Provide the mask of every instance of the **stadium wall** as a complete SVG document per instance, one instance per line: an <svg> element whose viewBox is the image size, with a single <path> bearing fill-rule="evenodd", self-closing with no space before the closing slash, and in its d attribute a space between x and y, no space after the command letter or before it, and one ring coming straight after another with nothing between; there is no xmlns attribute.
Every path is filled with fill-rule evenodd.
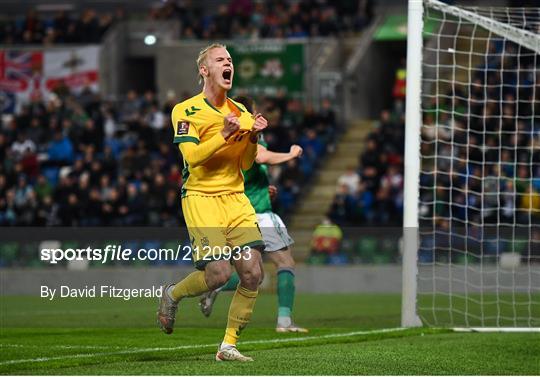
<svg viewBox="0 0 540 377"><path fill-rule="evenodd" d="M109 30L104 40L100 64L102 93L109 99L119 99L130 89L136 88L140 83L141 76L132 72L131 67L137 59L145 58L154 61L154 72L147 71L148 79L152 80L160 101L164 102L171 91L179 98L185 95L191 95L200 90L195 63L199 51L210 42L197 40L189 41L175 39L180 25L176 22L166 21L154 22L150 25L143 21L130 21L119 23ZM253 42L241 41L242 45L250 44L260 46L271 44L300 44L304 45L303 92L302 97L306 102L311 103L317 110L322 98L330 99L336 107L339 103L338 115L343 123L351 119L345 111L345 101L349 101L349 108L357 107L358 99L354 87L352 95L344 97L344 82L350 80L349 74L344 74L344 65L352 66L350 73L354 75L361 74L355 85L363 87L377 79L373 76L355 69L364 57L358 50L366 50L366 45L370 44L375 27L370 27L360 37L336 38L304 38L284 40L265 39ZM143 43L144 36L148 34L150 29L157 38L157 43L149 47ZM230 40L218 41L231 46L238 45L240 41ZM356 55L362 55L361 59L350 59ZM365 111L361 115L365 116L369 112ZM361 88L360 93L367 92ZM377 17L373 25L378 23ZM360 114L350 114L356 117Z"/></svg>
<svg viewBox="0 0 540 377"><path fill-rule="evenodd" d="M141 289L161 285L166 282L177 281L194 270L189 266L141 268L94 268L82 271L59 268L26 269L22 268L0 269L0 295L39 295L41 285L56 287L66 285L75 288L82 288L86 285L110 285L120 288L134 288ZM297 266L296 271L296 286L299 293L401 293L401 265L395 265L359 266ZM460 292L501 291L501 287L517 287L540 286L540 276L531 272L526 266L506 269L494 264L481 267L477 265L462 266L456 265L450 268L445 266L420 268L419 275L420 290L428 293L433 283L431 278L425 280L421 277L437 276L437 293ZM271 290L275 286L272 281L274 274L268 273L262 287L265 290ZM468 273L468 279L464 278Z"/></svg>
<svg viewBox="0 0 540 377"><path fill-rule="evenodd" d="M193 93L202 89L198 82L198 76L195 63L200 50L208 45L207 41L169 41L158 46L155 54L156 62L156 84L160 100L165 101L168 90L174 90L177 94L188 93ZM244 45L249 44L262 45L266 44L299 43L304 44L304 87L305 99L315 105L319 96L317 92L319 77L327 72L339 72L343 62L343 45L339 40L332 38L313 38L308 41L304 39L283 41L284 40L264 40L256 42L243 42ZM236 45L239 41L218 41L226 45ZM240 67L236 67L237 72Z"/></svg>

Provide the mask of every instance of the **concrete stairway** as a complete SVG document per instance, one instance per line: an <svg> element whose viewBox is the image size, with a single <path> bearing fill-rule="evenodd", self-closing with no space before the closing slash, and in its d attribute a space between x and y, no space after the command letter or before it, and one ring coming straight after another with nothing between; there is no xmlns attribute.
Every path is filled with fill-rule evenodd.
<svg viewBox="0 0 540 377"><path fill-rule="evenodd" d="M311 237L314 229L321 221L324 215L330 208L336 190L337 180L346 170L350 166L357 167L360 155L364 147L364 142L373 125L371 121L356 121L351 123L345 133L337 144L336 151L326 157L309 189L302 193L299 205L287 224L288 229L295 242L293 249L294 256L297 261L304 261L309 255Z"/></svg>

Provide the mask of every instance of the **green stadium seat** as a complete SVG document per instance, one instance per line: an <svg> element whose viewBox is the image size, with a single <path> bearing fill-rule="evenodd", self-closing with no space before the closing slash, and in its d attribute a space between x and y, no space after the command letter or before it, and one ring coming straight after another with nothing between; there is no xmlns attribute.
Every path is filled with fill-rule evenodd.
<svg viewBox="0 0 540 377"><path fill-rule="evenodd" d="M345 239L343 239L341 243L341 251L345 254L351 257L353 257L355 253L355 241L348 238Z"/></svg>
<svg viewBox="0 0 540 377"><path fill-rule="evenodd" d="M312 254L308 259L307 263L313 265L322 265L326 264L327 256L322 254Z"/></svg>
<svg viewBox="0 0 540 377"><path fill-rule="evenodd" d="M357 244L356 253L361 259L363 263L372 263L378 251L377 248L377 238L369 236L364 236L366 237L361 237Z"/></svg>
<svg viewBox="0 0 540 377"><path fill-rule="evenodd" d="M19 251L19 244L16 242L6 242L0 244L0 266L5 267L11 266L17 259Z"/></svg>

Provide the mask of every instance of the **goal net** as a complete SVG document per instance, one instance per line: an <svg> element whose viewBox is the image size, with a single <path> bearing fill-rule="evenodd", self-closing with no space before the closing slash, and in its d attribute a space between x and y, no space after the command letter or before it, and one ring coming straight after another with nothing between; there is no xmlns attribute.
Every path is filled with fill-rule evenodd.
<svg viewBox="0 0 540 377"><path fill-rule="evenodd" d="M535 328L540 325L540 8L474 8L449 6L434 0L426 0L423 5L424 27L421 82L421 128L418 203L418 236L416 313L426 326Z"/></svg>

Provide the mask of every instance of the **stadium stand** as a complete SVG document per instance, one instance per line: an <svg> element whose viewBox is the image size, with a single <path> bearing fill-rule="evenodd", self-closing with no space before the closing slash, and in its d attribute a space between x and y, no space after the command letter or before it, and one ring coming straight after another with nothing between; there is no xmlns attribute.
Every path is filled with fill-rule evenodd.
<svg viewBox="0 0 540 377"><path fill-rule="evenodd" d="M139 95L134 91L128 92L124 101L113 103L102 100L88 87L78 95L54 95L46 99L37 97L22 108L21 112L2 125L0 139L0 225L5 226L94 226L104 225L125 226L139 225L176 226L181 220L179 190L181 183L181 156L173 144L169 116L174 99L159 107L153 91ZM292 142L299 144L306 150L300 161L271 169L272 179L279 188L276 209L284 215L291 211L301 191L315 171L320 159L334 142L337 126L333 111L328 108L318 112L298 101L278 97L261 99L262 112L268 115L270 125L266 136L270 150L287 151Z"/></svg>
<svg viewBox="0 0 540 377"><path fill-rule="evenodd" d="M183 224L179 193L182 180L180 155L173 144L169 116L174 104L195 93L170 94L164 103L159 103L155 92L149 91L141 93L129 89L121 99L103 98L89 86L77 93L71 93L67 87L60 85L54 90L54 94L45 98L35 92L26 104L19 100L16 113L2 116L0 141L0 226L157 226L174 227ZM202 8L195 2L168 1L146 13L131 12L129 17L154 21L176 19L182 24L180 39L206 39L232 36L246 38L244 31L237 29L240 21L245 21L242 9L249 6L253 11L246 27L250 38L283 38L354 35L368 24L372 17L372 0L331 2L311 1L294 2L294 6L288 6L288 2L274 1L257 2L231 1L228 7ZM301 195L309 188L325 155L335 149L336 140L343 130L329 101L323 99L318 110L298 99L289 99L279 93L273 97L257 97L257 101L270 123L265 136L271 150L285 152L293 142L304 147L304 156L283 166L270 168L271 180L279 189L273 207L284 219L293 212ZM57 12L31 10L19 16L5 15L0 22L0 43L9 48L59 45L101 43L106 33L128 17L122 7L103 9L79 9ZM7 243L2 248L0 266L24 266L39 265L32 246L20 247ZM221 19L225 16L234 21L230 30L223 30ZM337 27L335 20L341 16L346 22ZM211 32L200 33L201 27ZM201 24L192 24L190 20L196 20ZM276 9L287 10L280 14Z"/></svg>
<svg viewBox="0 0 540 377"><path fill-rule="evenodd" d="M34 10L30 10L24 17L17 17L14 19L9 19L0 24L0 43L7 45L32 45L41 44L45 45L62 44L91 43L99 43L109 28L116 22L124 18L124 14L123 10L119 8L116 12L106 12L98 14L95 10L89 8L77 15L73 14L69 14L65 11L60 12L54 16L43 16Z"/></svg>
<svg viewBox="0 0 540 377"><path fill-rule="evenodd" d="M492 57L486 66L487 74L478 73L471 86L472 104L468 104L466 98L467 88L456 86L455 90L462 93L460 102L452 105L444 95L439 98L439 109L461 108L463 113L471 106L471 129L468 136L465 132L455 132L454 137L458 136L463 142L468 137L479 148L474 156L469 156L471 169L479 171L484 157L487 161L496 162L501 158L503 173L507 178L499 188L504 204L502 218L528 216L528 211L532 211L534 219L538 219L540 212L539 190L540 186L539 171L530 172L526 169L518 167L518 161L529 161L526 150L538 128L537 120L531 116L539 111L532 109L531 102L538 106L538 101L532 101L531 78L524 74L518 78L515 74L518 63L523 67L534 63L512 59L504 62L508 77L498 77L493 68L501 65L501 45L493 44ZM396 100L394 109L382 111L377 127L368 135L366 142L367 150L359 157L360 163L356 171L352 170L338 180L338 186L332 209L332 218L342 225L367 225L400 224L402 203L402 173L404 112L400 101ZM508 151L502 151L500 157L492 148L486 155L481 152L481 145L499 145L498 136L490 133L485 141L477 140L474 130L483 128L481 115L487 112L493 115L486 126L493 131L500 125L493 123L501 110L504 115L502 129L514 132L516 116L518 128L522 131L533 128L533 132L521 132L515 140L510 139L503 141L503 145L523 147L518 156L514 156ZM429 109L424 115L423 140L432 140L435 132L444 134L448 141L451 136L451 120L445 111L437 115ZM463 190L466 181L455 178L453 200L448 200L443 203L464 203ZM486 105L485 98L489 98L494 105L500 96L504 97L505 105L503 109L490 105ZM434 210L438 216L448 215L450 207L440 205ZM533 178L535 191L526 193L523 182ZM468 218L479 220L480 212L470 208ZM450 153L449 146L440 144L439 156ZM465 129L466 117L454 120L460 129ZM421 175L424 187L430 186L428 174ZM483 88L484 80L490 83L490 89L485 94ZM540 152L536 150L533 157L534 162L540 161ZM429 190L422 193L423 202L428 202ZM452 211L458 211L465 218L465 209L455 207ZM458 173L465 174L467 166L460 166ZM516 182L512 182L514 169L518 169ZM510 197L514 195L514 183L520 200ZM486 217L492 220L497 217L495 212ZM429 151L423 151L423 155L434 155ZM463 148L459 157L465 160ZM449 187L451 182L444 182L442 186ZM498 92L502 83L503 93ZM516 212L525 209L525 214ZM425 159L423 163L434 163ZM380 150L384 153L372 153Z"/></svg>
<svg viewBox="0 0 540 377"><path fill-rule="evenodd" d="M513 43L494 40L490 45L486 59L476 66L469 89L456 84L453 88L454 102L441 97L437 111L433 102L424 114L423 141L422 154L428 156L453 154L458 162L451 168L446 159L423 158L427 172L435 168L452 173L439 176L435 182L432 174L423 173L420 178L422 204L420 211L423 218L432 217L432 221L423 220L424 225L436 227L438 231L436 237L424 237L419 254L420 261L429 263L450 258L462 261L466 258L473 262L481 258L487 259L500 253L511 250L525 258L539 253L535 244L540 237L540 170L537 165L540 160L540 150L537 139L540 122L538 117L539 105L539 96L534 84L538 63L534 54L518 54L520 47ZM481 257L457 253L451 256L445 249L451 241L458 250L465 246L482 251ZM432 141L436 134L440 141L435 151ZM457 144L451 150L445 143L452 139ZM457 115L451 118L447 115L452 112ZM491 194L482 194L483 189ZM430 247L437 252L428 252ZM430 185L436 189L427 189Z"/></svg>
<svg viewBox="0 0 540 377"><path fill-rule="evenodd" d="M327 2L310 0L294 1L285 1L269 0L265 1L235 0L211 8L202 2L168 0L158 7L150 9L147 14L131 14L131 18L145 18L151 21L170 20L179 20L182 26L178 38L186 40L193 39L222 39L293 38L355 35L368 25L373 17L373 0ZM55 15L49 13L39 14L33 9L24 16L9 19L0 24L0 43L8 45L15 44L43 44L48 45L68 43L99 43L108 29L116 22L126 18L125 10L120 7L113 11L97 12L90 7L79 13L62 11Z"/></svg>
<svg viewBox="0 0 540 377"><path fill-rule="evenodd" d="M404 113L399 105L392 111L384 110L376 127L368 135L366 141L366 149L359 157L359 164L358 168L351 167L347 173L338 179L337 191L333 201L330 216L337 223L343 226L361 225L372 226L376 225L397 226L401 225L403 200L403 162L404 140Z"/></svg>
<svg viewBox="0 0 540 377"><path fill-rule="evenodd" d="M436 113L434 105L424 112L423 141L422 156L449 155L452 151L449 144L438 143L438 153L434 152L435 143L429 143L437 133L449 142L453 135L454 141L476 145L475 151L467 156L465 148L455 148L454 153L464 161L471 161L454 167L455 173L444 182L433 183L433 175L424 173L420 177L422 187L439 187L437 205L419 208L422 214L433 213L441 228L445 229L444 219L451 214L461 220L495 225L498 221L510 223L515 219L524 224L528 223L530 214L532 224L540 224L540 171L520 166L520 162L532 161L537 164L540 160L540 151L535 140L540 124L537 115L540 110L538 96L533 90L533 77L524 74L517 75L517 67L534 67L534 56L518 56L510 52L502 62L502 48L516 52L517 46L507 42L505 47L502 43L492 43L490 59L476 68L470 89L456 84L448 89L447 96L438 96L438 109L447 110ZM403 191L404 115L403 102L398 94L394 92L395 100L393 109L382 111L378 124L366 139L366 149L359 157L359 165L340 177L330 212L331 219L342 226L400 226L402 219ZM362 256L379 249L384 240L373 240L374 246L364 236ZM501 134L495 132L487 133L485 140L480 140L475 131L483 131L484 127L491 131L502 130L508 133L519 131L515 136L501 139ZM489 199L479 197L480 184L493 186L490 190L500 194ZM421 248L419 257L424 262L431 262L433 245L426 245ZM487 169L481 169L485 161L494 162L500 161L502 180L494 179L498 174L494 165ZM421 191L422 203L433 202L433 190L425 189ZM451 120L447 112L451 109L464 115L470 107L471 117L462 116ZM488 252L497 248L489 236L484 247ZM490 210L480 211L482 199L486 208L494 208L500 201L500 211ZM450 103L448 99L453 89L460 99L455 103ZM441 249L447 246L448 236L438 237ZM470 234L476 234L481 230L473 224L468 224ZM497 68L504 64L505 75L497 75ZM433 160L424 157L422 164L434 164ZM531 236L535 239L540 238L540 232L534 230ZM515 246L516 250L526 252L524 244ZM347 254L350 249L346 244L341 252ZM529 150L531 145L535 145L532 157ZM482 148L500 144L501 148ZM471 95L470 104L466 97L470 90ZM500 98L504 100L504 106L499 107ZM477 177L485 176L483 184ZM447 161L440 158L439 164ZM532 191L528 183L532 180ZM443 187L453 187L444 191ZM485 200L495 200L491 204ZM484 119L483 114L491 115Z"/></svg>

